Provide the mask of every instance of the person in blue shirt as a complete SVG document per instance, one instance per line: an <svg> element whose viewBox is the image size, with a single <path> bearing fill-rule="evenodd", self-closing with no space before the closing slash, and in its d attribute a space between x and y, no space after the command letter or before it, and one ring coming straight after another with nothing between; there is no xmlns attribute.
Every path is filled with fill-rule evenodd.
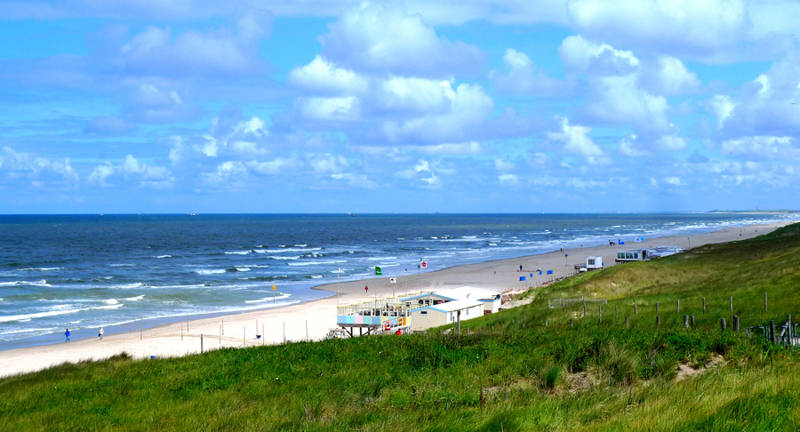
<svg viewBox="0 0 800 432"><path fill-rule="evenodd" d="M67 328L64 334L65 334L65 342L70 342L70 337L71 333L69 329Z"/></svg>

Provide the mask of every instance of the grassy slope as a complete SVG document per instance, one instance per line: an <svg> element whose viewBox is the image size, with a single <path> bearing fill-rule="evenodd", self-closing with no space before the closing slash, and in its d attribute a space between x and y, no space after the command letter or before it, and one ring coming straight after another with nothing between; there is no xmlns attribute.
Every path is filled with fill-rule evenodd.
<svg viewBox="0 0 800 432"><path fill-rule="evenodd" d="M791 226L768 236L736 243L703 247L682 255L653 262L624 265L566 280L537 293L537 300L528 306L463 323L467 334L459 337L435 331L428 335L374 337L236 350L229 349L184 358L137 362L123 357L104 362L67 365L0 381L0 430L190 430L524 430L539 429L562 430L793 430L800 429L798 357L754 339L719 330L719 318L729 318L728 295L735 296L735 312L747 326L800 313L796 287L800 285L800 226ZM582 318L582 306L548 311L546 298L585 296L608 298L601 324L596 305ZM726 365L678 383L673 380L678 363L702 364L716 353L725 355ZM688 330L682 327L684 313L696 315L697 328ZM662 326L655 327L655 302L660 302ZM770 313L763 313L763 292L769 292ZM701 297L707 298L707 313L700 309ZM675 313L675 300L681 298L681 314ZM631 329L624 329L624 316L631 318ZM633 300L639 305L639 315L633 315Z"/></svg>

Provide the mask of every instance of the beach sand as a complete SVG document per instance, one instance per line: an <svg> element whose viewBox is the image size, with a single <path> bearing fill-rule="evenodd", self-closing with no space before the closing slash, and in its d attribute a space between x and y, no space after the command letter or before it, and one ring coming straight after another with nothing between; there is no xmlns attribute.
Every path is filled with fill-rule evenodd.
<svg viewBox="0 0 800 432"><path fill-rule="evenodd" d="M574 264L585 263L586 256L602 256L606 266L613 265L617 250L661 246L677 246L688 249L706 244L740 240L764 234L793 222L783 223L755 225L687 236L674 236L648 239L644 242L615 246L604 245L566 250L567 258L561 251L452 267L446 269L399 277L396 284L389 284L389 278L385 277L323 285L315 288L333 292L332 296L311 302L271 309L266 309L165 325L140 331L106 336L101 342L95 338L51 345L0 351L0 377L44 369L61 363L103 359L125 352L136 358L171 357L199 353L202 345L205 351L226 347L254 346L264 344L277 344L287 341L320 340L336 325L336 306L411 292L466 286L482 287L504 292L539 286L552 280L574 274ZM553 271L553 275L538 275L538 268ZM256 340L256 325L260 334L263 326L265 335ZM520 276L526 276L526 282L519 282Z"/></svg>

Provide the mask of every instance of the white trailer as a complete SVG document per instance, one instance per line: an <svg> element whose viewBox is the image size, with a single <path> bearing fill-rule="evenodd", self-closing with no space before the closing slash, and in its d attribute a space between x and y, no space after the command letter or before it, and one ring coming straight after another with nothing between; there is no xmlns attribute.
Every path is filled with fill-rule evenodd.
<svg viewBox="0 0 800 432"><path fill-rule="evenodd" d="M601 269L604 267L603 260L602 256L590 256L586 258L586 266L587 270L590 270Z"/></svg>

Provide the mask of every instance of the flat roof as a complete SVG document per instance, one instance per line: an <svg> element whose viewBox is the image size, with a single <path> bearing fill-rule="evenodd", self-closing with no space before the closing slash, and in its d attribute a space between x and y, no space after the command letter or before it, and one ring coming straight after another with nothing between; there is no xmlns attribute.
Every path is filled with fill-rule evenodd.
<svg viewBox="0 0 800 432"><path fill-rule="evenodd" d="M482 302L475 300L457 300L436 305L426 306L414 309L412 309L412 312L427 309L433 309L442 312L451 312L471 308L471 307L482 306Z"/></svg>

